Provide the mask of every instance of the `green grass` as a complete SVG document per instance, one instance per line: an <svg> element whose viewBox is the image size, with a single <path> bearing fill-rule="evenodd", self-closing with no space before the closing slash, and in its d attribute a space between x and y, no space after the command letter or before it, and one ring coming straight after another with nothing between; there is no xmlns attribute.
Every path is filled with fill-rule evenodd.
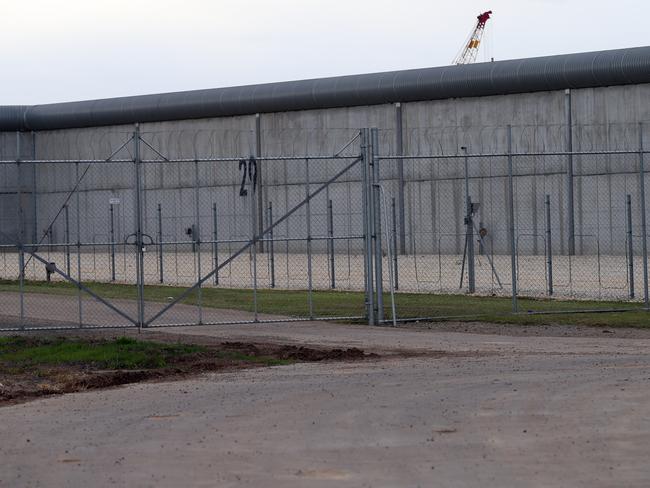
<svg viewBox="0 0 650 488"><path fill-rule="evenodd" d="M210 369L210 364L215 365L243 364L272 366L292 364L296 361L289 359L280 359L270 356L254 356L239 351L223 350L194 345L168 344L138 340L126 337L102 340L86 340L81 338L16 336L2 336L0 340L0 377L22 376L27 374L40 378L51 378L63 369L67 371L112 370L159 370L175 373L184 369L188 371L197 371L203 368Z"/></svg>
<svg viewBox="0 0 650 488"><path fill-rule="evenodd" d="M519 298L519 314L511 314L512 303L509 297L482 297L462 295L452 295L397 293L396 299L398 317L438 317L438 320L483 321L494 323L528 325L562 324L619 327L650 327L650 314L640 309L640 303L609 301L574 301ZM357 292L329 291L318 291L313 293L314 312L319 317L364 316L364 294ZM260 289L258 293L258 310L263 313L291 316L307 316L309 312L306 291ZM206 307L249 311L253 311L252 291L244 289L203 288L202 293L202 304ZM110 299L136 299L137 293L135 285L127 285L100 283L85 283L88 287L101 296ZM69 283L56 282L50 283L33 281L25 284L25 292L64 295L74 295L79 291ZM186 289L182 287L160 286L145 286L145 299L154 302L169 302L169 297L176 298ZM557 313L536 315L527 312L552 312L619 309L639 309L632 311L605 313L587 313L569 314ZM18 284L14 281L0 281L0 291L18 291ZM194 292L182 302L196 305L199 296ZM390 317L390 297L387 293L384 298L386 317Z"/></svg>
<svg viewBox="0 0 650 488"><path fill-rule="evenodd" d="M557 324L620 327L650 327L650 313L641 309L641 304L616 301L577 301L518 298L518 313L512 313L512 300L508 297L483 297L460 295L433 295L397 294L396 299L397 315L401 316L406 312L411 317L437 317L441 320L466 321L482 321L500 324L525 325L550 325ZM390 297L385 297L385 304L389 304ZM619 312L604 312L608 310L622 310ZM603 312L585 312L599 310Z"/></svg>
<svg viewBox="0 0 650 488"><path fill-rule="evenodd" d="M305 316L309 314L307 292L299 290L279 290L259 289L258 294L258 310L265 313L294 316ZM353 292L314 292L314 308L317 315L332 316L360 316L364 314L364 294ZM252 291L247 289L202 288L202 303L204 307L249 311L254 311ZM137 299L137 288L133 285L87 282L83 284L102 297L110 299ZM26 281L25 286L26 293L39 293L59 295L76 295L79 289L66 282L54 282ZM187 288L181 287L152 285L145 287L145 300L155 302L169 302L169 297L176 298ZM15 292L19 290L17 282L0 280L0 291L11 291ZM198 293L194 292L181 303L192 304L198 303Z"/></svg>
<svg viewBox="0 0 650 488"><path fill-rule="evenodd" d="M152 342L146 342L124 337L112 340L91 342L74 339L61 338L36 340L30 337L2 337L0 343L0 364L7 366L23 368L42 366L73 365L86 365L101 369L146 369L163 368L174 358L202 351L206 349L199 346L175 344L171 345Z"/></svg>

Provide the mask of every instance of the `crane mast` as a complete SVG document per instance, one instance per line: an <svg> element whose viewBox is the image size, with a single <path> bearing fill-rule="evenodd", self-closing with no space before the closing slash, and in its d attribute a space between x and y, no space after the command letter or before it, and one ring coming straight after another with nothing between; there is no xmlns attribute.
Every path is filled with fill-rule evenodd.
<svg viewBox="0 0 650 488"><path fill-rule="evenodd" d="M472 30L469 37L464 46L454 60L453 63L458 65L469 64L475 62L479 49L480 44L483 36L486 24L490 17L493 11L489 10L477 16L477 21L475 26Z"/></svg>

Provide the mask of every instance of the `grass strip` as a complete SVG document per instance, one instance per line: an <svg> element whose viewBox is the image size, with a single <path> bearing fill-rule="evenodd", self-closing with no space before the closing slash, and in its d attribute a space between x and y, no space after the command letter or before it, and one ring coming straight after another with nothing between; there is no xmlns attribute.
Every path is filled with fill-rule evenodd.
<svg viewBox="0 0 650 488"><path fill-rule="evenodd" d="M401 317L434 317L434 320L479 321L501 324L526 325L549 325L556 324L625 327L650 327L650 314L640 308L642 304L622 301L567 300L520 298L518 302L520 313L511 314L511 297L499 297L414 293L397 293L396 297L397 315ZM308 292L303 290L281 290L259 289L258 294L258 311L262 313L299 317L308 316ZM364 314L364 294L360 292L338 291L313 291L313 303L316 316L331 317L360 316ZM202 303L204 307L247 311L253 312L253 301L251 289L202 288ZM138 291L134 285L86 282L86 286L106 299L135 299ZM26 293L39 293L59 295L74 295L79 291L73 285L63 282L53 282L27 281L24 288ZM180 295L186 288L170 286L146 285L145 290L145 301L165 303ZM18 292L19 288L17 281L0 281L0 291ZM567 314L562 312L579 312L587 310L605 310L616 309L621 311L608 313L585 313ZM390 319L390 297L387 293L384 298L386 317ZM197 293L192 293L182 303L193 304L198 303ZM631 308L638 308L633 311L623 311ZM535 316L534 312L546 313Z"/></svg>
<svg viewBox="0 0 650 488"><path fill-rule="evenodd" d="M19 337L3 337L0 343L0 364L14 368L31 368L42 366L82 365L99 369L152 369L166 367L172 359L206 350L200 346L177 344L165 344L138 340L125 337L103 341L88 341L79 339Z"/></svg>
<svg viewBox="0 0 650 488"><path fill-rule="evenodd" d="M220 350L212 351L204 346L181 344L169 344L139 340L127 337L103 340L90 340L60 337L6 336L0 338L0 372L35 371L40 367L65 366L74 366L85 369L129 370L158 369L172 366L183 359L197 359L199 355L235 362L241 362L271 366L293 364L292 360L275 358L267 356L256 356L236 351Z"/></svg>

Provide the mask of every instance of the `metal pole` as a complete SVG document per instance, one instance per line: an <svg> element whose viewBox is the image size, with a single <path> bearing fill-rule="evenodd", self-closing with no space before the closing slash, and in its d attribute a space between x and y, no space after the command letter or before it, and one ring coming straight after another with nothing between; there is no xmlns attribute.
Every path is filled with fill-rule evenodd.
<svg viewBox="0 0 650 488"><path fill-rule="evenodd" d="M19 249L19 285L20 307L20 324L21 328L25 328L25 317L24 294L25 270L25 265L24 248L21 242Z"/></svg>
<svg viewBox="0 0 650 488"><path fill-rule="evenodd" d="M66 247L65 245L66 263L66 271L68 275L71 275L71 269L70 246L70 231L69 210L69 206L66 204L64 207L65 233L65 239ZM113 257L113 282L114 280L114 255ZM111 208L111 220L112 218L112 206ZM111 230L111 237L112 235L112 228Z"/></svg>
<svg viewBox="0 0 650 488"><path fill-rule="evenodd" d="M330 266L331 289L336 289L335 268L335 244L334 237L333 210L333 203L331 199L328 202L328 235L330 239L328 242L328 252L329 256Z"/></svg>
<svg viewBox="0 0 650 488"><path fill-rule="evenodd" d="M271 288L275 288L275 269L274 246L274 230L271 228L269 235L270 242L266 250L270 253L269 257L271 284L270 283ZM273 211L272 202L269 202L268 211L268 221L267 226L272 227L273 225Z"/></svg>
<svg viewBox="0 0 650 488"><path fill-rule="evenodd" d="M552 245L551 215L551 210L550 195L547 194L545 197L546 225L546 245L547 265L548 287L548 293L551 297L553 294L553 268Z"/></svg>
<svg viewBox="0 0 650 488"><path fill-rule="evenodd" d="M164 283L164 271L163 238L162 215L162 210L160 202L157 206L158 228L158 243L159 265L159 281L161 284Z"/></svg>
<svg viewBox="0 0 650 488"><path fill-rule="evenodd" d="M256 156L258 160L256 161L257 167L256 177L258 217L255 220L259 220L257 230L258 235L262 238L263 236L264 224L263 220L264 216L263 195L262 186L263 184L262 171L264 167L264 163L259 160L262 156L262 145L261 122L261 114L257 113L255 117ZM260 253L264 253L264 243L262 239L258 244Z"/></svg>
<svg viewBox="0 0 650 488"><path fill-rule="evenodd" d="M115 221L113 209L113 205L110 205L109 208L110 213L111 229L111 281L115 281ZM65 239L69 246L65 246L68 251L68 266L70 265L70 239ZM70 268L68 267L68 275L70 273ZM67 216L66 219L67 222Z"/></svg>
<svg viewBox="0 0 650 488"><path fill-rule="evenodd" d="M218 246L217 239L218 241L217 212L217 204L213 203L212 209L213 215L213 259L214 267L217 271L216 270L214 277L214 281L215 285L219 285L219 278L218 265L219 261L218 252Z"/></svg>
<svg viewBox="0 0 650 488"><path fill-rule="evenodd" d="M574 193L574 178L573 155L571 154L573 150L572 125L572 113L571 90L566 88L565 93L565 113L566 135L566 151L569 153L567 157L566 187L567 191L567 211L568 245L568 255L575 255L575 230Z"/></svg>
<svg viewBox="0 0 650 488"><path fill-rule="evenodd" d="M253 244L251 247L251 253L253 264L253 297L254 321L258 322L258 307L257 284L257 258L258 246L254 244L258 237L257 234L257 214L255 192L257 186L255 182L249 179L249 189L251 212L251 229L252 237L251 237ZM263 238L263 233L258 236ZM249 160L249 165L253 159Z"/></svg>
<svg viewBox="0 0 650 488"><path fill-rule="evenodd" d="M368 216L369 244L370 249L369 262L372 283L371 287L373 298L373 320L372 325L376 325L378 313L377 307L376 284L375 270L376 250L374 236L375 238L374 201L374 179L372 159L372 147L371 130L368 128L367 137L367 142L366 147L368 163L368 204L367 208Z"/></svg>
<svg viewBox="0 0 650 488"><path fill-rule="evenodd" d="M466 208L465 227L466 225L466 240L465 240L467 260L468 282L468 293L474 293L476 285L475 278L475 266L473 234L473 208L471 198L469 191L469 159L466 146L461 147L465 154L464 161L464 178L465 186Z"/></svg>
<svg viewBox="0 0 650 488"><path fill-rule="evenodd" d="M628 267L629 294L629 298L633 299L635 296L634 269L634 258L633 241L631 196L629 193L626 197L626 203L627 243Z"/></svg>
<svg viewBox="0 0 650 488"><path fill-rule="evenodd" d="M192 236L195 240L197 249L196 256L196 262L197 280L199 284L197 292L198 294L198 323L200 326L203 322L202 304L201 265L202 265L201 258L201 242L200 219L200 201L199 178L199 170L198 161L194 161L194 167L195 179L194 183L195 189L195 231Z"/></svg>
<svg viewBox="0 0 650 488"><path fill-rule="evenodd" d="M392 199L392 236L393 264L394 272L393 270L394 287L395 291L399 289L398 268L397 233L396 206L396 202L394 196Z"/></svg>
<svg viewBox="0 0 650 488"><path fill-rule="evenodd" d="M309 314L310 319L314 317L313 302L313 292L312 259L312 246L311 223L311 199L309 198L310 192L310 182L309 159L305 160L306 195L307 199L306 208L307 241L307 252L308 292Z"/></svg>
<svg viewBox="0 0 650 488"><path fill-rule="evenodd" d="M466 233L467 237L466 241L467 247L468 289L469 293L474 293L476 290L475 258L474 240L473 217L473 204L470 195L467 200L468 212L466 220L467 222L467 228Z"/></svg>
<svg viewBox="0 0 650 488"><path fill-rule="evenodd" d="M518 312L517 291L516 249L515 226L514 195L513 160L512 151L512 133L511 126L508 124L507 131L508 161L508 195L509 217L510 250L511 254L512 297L512 308L513 312Z"/></svg>
<svg viewBox="0 0 650 488"><path fill-rule="evenodd" d="M135 210L136 214L136 248L137 272L136 283L138 291L138 326L139 330L145 326L144 313L144 249L142 223L143 216L142 201L141 165L140 144L140 129L139 124L136 124L133 138L134 144L134 160L136 180L135 196L136 202L136 206Z"/></svg>
<svg viewBox="0 0 650 488"><path fill-rule="evenodd" d="M80 205L80 190L78 187L75 191L76 195L76 218L77 240L77 250L78 282L82 284L81 247L81 228ZM82 293L81 286L78 289L78 303L79 323L79 327L83 327L83 316ZM79 180L79 162L75 163L76 181L78 184Z"/></svg>
<svg viewBox="0 0 650 488"><path fill-rule="evenodd" d="M371 141L373 180L373 201L374 231L373 231L375 242L375 273L377 302L377 315L376 320L377 324L381 323L384 319L383 282L383 258L381 220L380 170L379 169L379 149L378 128L371 128Z"/></svg>
<svg viewBox="0 0 650 488"><path fill-rule="evenodd" d="M330 288L335 289L336 287L336 274L334 256L334 211L333 207L332 200L328 200L327 205L327 235L329 236L329 240L327 242L327 252L329 260L330 268Z"/></svg>
<svg viewBox="0 0 650 488"><path fill-rule="evenodd" d="M399 221L399 253L406 254L405 203L405 198L404 161L400 158L397 162L398 168L398 185ZM396 113L396 155L403 156L403 115L401 103L395 103ZM394 253L397 254L397 248L394 246Z"/></svg>
<svg viewBox="0 0 650 488"><path fill-rule="evenodd" d="M643 124L639 122L639 190L641 210L642 243L643 259L644 300L645 309L650 310L650 302L648 282L648 261L647 238L646 202L645 191L645 178L643 145Z"/></svg>
<svg viewBox="0 0 650 488"><path fill-rule="evenodd" d="M371 218L371 201L370 194L371 190L370 177L369 147L369 130L364 128L361 131L360 137L361 141L363 182L362 203L363 209L362 209L364 240L364 267L366 307L368 320L368 325L374 325L374 288L372 258Z"/></svg>

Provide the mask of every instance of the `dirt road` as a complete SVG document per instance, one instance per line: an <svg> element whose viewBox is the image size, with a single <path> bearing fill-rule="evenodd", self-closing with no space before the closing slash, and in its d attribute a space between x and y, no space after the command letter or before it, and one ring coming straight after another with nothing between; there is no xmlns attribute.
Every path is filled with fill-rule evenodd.
<svg viewBox="0 0 650 488"><path fill-rule="evenodd" d="M115 389L54 397L0 409L0 486L253 486L276 487L330 486L415 487L524 487L644 487L650 484L647 448L650 440L650 338L621 338L599 331L587 337L533 337L377 328L315 323L244 326L202 327L169 330L165 333L210 335L232 339L355 346L371 351L391 351L395 355L359 363L300 364L204 376L177 382L139 384ZM424 357L402 357L410 351L430 354Z"/></svg>

